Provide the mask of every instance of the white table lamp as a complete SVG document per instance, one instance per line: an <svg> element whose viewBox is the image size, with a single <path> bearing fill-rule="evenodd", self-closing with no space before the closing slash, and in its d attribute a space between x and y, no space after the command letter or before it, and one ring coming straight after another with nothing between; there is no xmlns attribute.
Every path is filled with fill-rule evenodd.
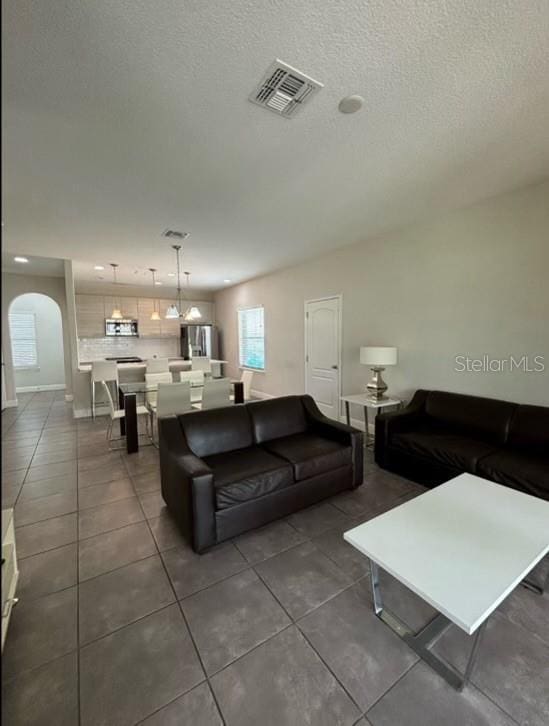
<svg viewBox="0 0 549 726"><path fill-rule="evenodd" d="M381 375L386 366L392 365L396 365L398 361L398 351L396 347L377 347L369 346L360 348L360 360L361 364L370 366L373 372L372 378L366 387L368 395L375 401L386 399L385 393L387 390L387 386Z"/></svg>

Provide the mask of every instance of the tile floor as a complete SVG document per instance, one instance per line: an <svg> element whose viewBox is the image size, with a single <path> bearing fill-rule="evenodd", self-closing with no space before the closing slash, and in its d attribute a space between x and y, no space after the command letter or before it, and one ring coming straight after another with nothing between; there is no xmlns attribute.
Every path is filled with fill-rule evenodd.
<svg viewBox="0 0 549 726"><path fill-rule="evenodd" d="M222 545L201 557L193 553L181 538L159 496L158 453L150 446L133 455L109 452L105 441L106 420L75 422L60 393L20 395L20 407L2 413L2 506L15 506L20 570L19 603L14 610L3 658L3 716L5 725L160 726L184 725L195 726L353 726L475 726L546 725L549 721L549 601L519 587L490 622L472 684L461 694L451 690L372 614L367 561L342 541L341 532L420 493L422 488L377 469L367 454L365 485ZM384 576L385 600L417 629L430 618L432 610L394 580ZM451 627L435 647L452 662L461 665L469 643L457 629Z"/></svg>

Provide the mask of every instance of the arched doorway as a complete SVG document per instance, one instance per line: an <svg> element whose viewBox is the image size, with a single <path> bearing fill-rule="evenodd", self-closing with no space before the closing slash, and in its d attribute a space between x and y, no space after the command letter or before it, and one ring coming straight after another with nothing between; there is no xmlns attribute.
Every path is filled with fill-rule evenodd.
<svg viewBox="0 0 549 726"><path fill-rule="evenodd" d="M40 293L24 293L13 299L10 305L8 315L15 388L17 393L46 390L61 390L65 388L65 372L62 316L59 304L50 296Z"/></svg>

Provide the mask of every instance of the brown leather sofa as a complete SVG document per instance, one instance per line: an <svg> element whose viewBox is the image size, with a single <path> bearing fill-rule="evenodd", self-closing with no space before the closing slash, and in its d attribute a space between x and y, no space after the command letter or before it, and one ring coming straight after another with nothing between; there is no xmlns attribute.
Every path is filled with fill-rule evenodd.
<svg viewBox="0 0 549 726"><path fill-rule="evenodd" d="M333 421L322 415L311 396L283 397L159 419L159 436L162 497L196 552L201 552L222 541L291 513L343 490L355 488L362 483L363 473L362 432Z"/></svg>
<svg viewBox="0 0 549 726"><path fill-rule="evenodd" d="M418 390L407 407L396 413L379 415L376 419L375 457L380 466L427 486L436 486L465 471L545 499L549 499L549 408L511 403L499 400L438 391Z"/></svg>

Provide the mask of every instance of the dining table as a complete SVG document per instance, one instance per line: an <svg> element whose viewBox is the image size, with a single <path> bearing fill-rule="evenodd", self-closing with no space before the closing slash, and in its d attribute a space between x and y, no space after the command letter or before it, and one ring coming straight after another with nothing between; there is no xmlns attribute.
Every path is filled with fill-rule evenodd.
<svg viewBox="0 0 549 726"><path fill-rule="evenodd" d="M138 398L142 399L144 405L148 406L147 394L157 391L159 384L143 381L134 381L132 382L118 382L118 389L119 407L124 410L125 414L120 420L120 435L126 439L126 449L128 454L137 453L139 449L138 420L137 413ZM227 379L233 389L233 398L231 405L244 403L244 386L242 381ZM191 403L197 403L201 401L204 384L191 384Z"/></svg>

